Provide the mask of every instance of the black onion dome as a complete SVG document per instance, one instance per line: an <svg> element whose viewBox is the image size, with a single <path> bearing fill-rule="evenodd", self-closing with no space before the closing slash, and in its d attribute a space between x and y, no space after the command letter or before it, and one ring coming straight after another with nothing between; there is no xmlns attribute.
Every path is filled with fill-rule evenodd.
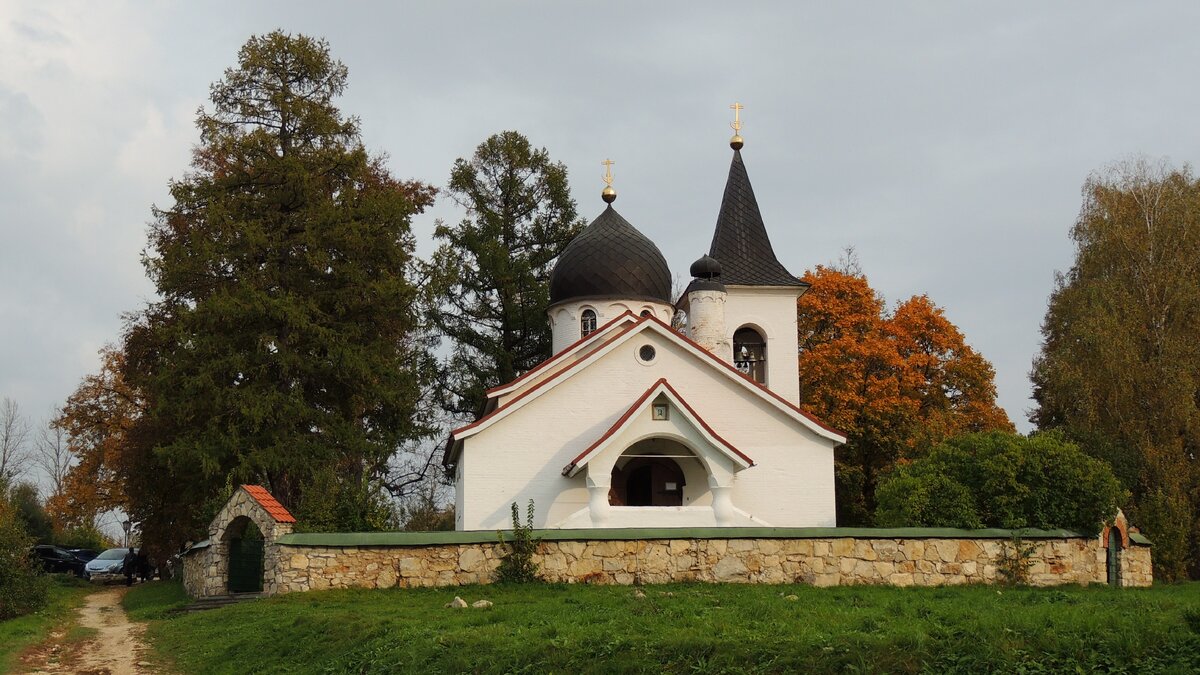
<svg viewBox="0 0 1200 675"><path fill-rule="evenodd" d="M611 205L567 245L558 260L550 278L550 300L552 304L574 299L601 298L671 302L671 275L665 259L657 246L615 211Z"/></svg>
<svg viewBox="0 0 1200 675"><path fill-rule="evenodd" d="M721 265L717 260L707 255L704 255L692 264L689 271L692 277L710 279L721 275Z"/></svg>

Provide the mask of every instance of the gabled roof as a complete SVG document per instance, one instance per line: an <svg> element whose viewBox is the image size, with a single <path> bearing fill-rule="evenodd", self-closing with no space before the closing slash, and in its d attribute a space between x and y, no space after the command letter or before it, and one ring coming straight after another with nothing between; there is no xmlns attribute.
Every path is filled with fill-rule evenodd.
<svg viewBox="0 0 1200 675"><path fill-rule="evenodd" d="M626 322L635 323L637 318L632 311L628 310L602 325L588 335L581 338L515 379L505 384L489 389L485 392L489 399L506 394L516 389L524 382L547 370L554 365L561 363L569 357L582 351L589 343L593 343L614 328Z"/></svg>
<svg viewBox="0 0 1200 675"><path fill-rule="evenodd" d="M807 283L793 276L777 259L769 239L740 151L735 149L709 254L719 262L722 270L717 280L726 285L775 286L808 287Z"/></svg>
<svg viewBox="0 0 1200 675"><path fill-rule="evenodd" d="M241 488L251 496L276 522L283 523L293 523L297 522L294 516L281 504L262 486L254 485L242 485Z"/></svg>
<svg viewBox="0 0 1200 675"><path fill-rule="evenodd" d="M668 382L665 378L661 378L637 399L631 407L607 430L586 449L572 460L562 471L563 476L573 476L593 458L599 454L608 446L609 442L635 419L635 415L647 409L660 395L671 401L684 417L707 441L742 468L747 468L754 465L753 460L718 435L691 407Z"/></svg>
<svg viewBox="0 0 1200 675"><path fill-rule="evenodd" d="M847 442L845 435L822 422L773 391L737 370L733 365L722 360L652 315L638 317L632 327L619 331L595 345L591 352L544 379L534 384L478 420L451 432L443 460L445 465L452 465L462 440L483 430L552 388L570 374L585 368L622 343L644 330L652 330L678 345L699 359L717 367L717 371L754 393L774 407L805 426L818 435L839 444Z"/></svg>

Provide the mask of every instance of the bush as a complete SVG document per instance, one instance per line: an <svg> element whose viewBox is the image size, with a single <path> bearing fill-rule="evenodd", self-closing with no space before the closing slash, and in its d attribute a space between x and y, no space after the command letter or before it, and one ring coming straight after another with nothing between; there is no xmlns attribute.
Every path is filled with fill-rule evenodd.
<svg viewBox="0 0 1200 675"><path fill-rule="evenodd" d="M396 514L381 488L368 479L342 476L329 467L316 472L307 483L294 513L297 520L296 532L355 532L390 531L398 529Z"/></svg>
<svg viewBox="0 0 1200 675"><path fill-rule="evenodd" d="M1127 497L1108 464L1088 456L1058 433L1040 433L1028 437L1000 432L961 435L938 445L928 456L896 469L881 483L876 523L882 526L898 526L1034 528L1067 528L1086 535L1095 535Z"/></svg>
<svg viewBox="0 0 1200 675"><path fill-rule="evenodd" d="M115 543L93 525L83 525L59 531L54 536L55 544L63 548L72 549L88 549L100 552L108 548L114 547Z"/></svg>
<svg viewBox="0 0 1200 675"><path fill-rule="evenodd" d="M533 535L534 503L532 499L528 502L526 523L522 525L519 519L518 505L514 501L511 506L513 529L513 539L511 543L506 543L502 530L498 535L500 545L508 549L497 570L497 580L501 582L528 583L538 581L539 566L532 559L539 542Z"/></svg>
<svg viewBox="0 0 1200 675"><path fill-rule="evenodd" d="M49 584L48 578L41 574L37 564L30 555L30 548L35 541L26 532L19 514L6 495L0 494L0 621L30 613L43 607L46 603Z"/></svg>

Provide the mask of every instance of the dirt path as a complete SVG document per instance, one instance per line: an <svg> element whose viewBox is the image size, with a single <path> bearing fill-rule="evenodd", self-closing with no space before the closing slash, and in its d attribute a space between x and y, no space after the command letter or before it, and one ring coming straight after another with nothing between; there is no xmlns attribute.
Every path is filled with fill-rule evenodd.
<svg viewBox="0 0 1200 675"><path fill-rule="evenodd" d="M79 609L77 625L93 633L84 640L70 643L70 633L58 632L52 634L50 640L29 653L22 661L29 673L52 675L144 675L163 672L146 661L147 648L142 640L145 625L129 621L120 603L126 588L110 588L88 595L84 606Z"/></svg>

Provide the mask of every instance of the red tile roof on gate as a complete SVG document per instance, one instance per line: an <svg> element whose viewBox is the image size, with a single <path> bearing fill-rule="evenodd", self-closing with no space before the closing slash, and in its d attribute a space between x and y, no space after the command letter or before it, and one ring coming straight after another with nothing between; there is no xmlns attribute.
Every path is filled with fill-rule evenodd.
<svg viewBox="0 0 1200 675"><path fill-rule="evenodd" d="M241 485L242 489L246 491L276 522L285 523L293 523L297 522L294 516L281 504L262 486L254 485Z"/></svg>

